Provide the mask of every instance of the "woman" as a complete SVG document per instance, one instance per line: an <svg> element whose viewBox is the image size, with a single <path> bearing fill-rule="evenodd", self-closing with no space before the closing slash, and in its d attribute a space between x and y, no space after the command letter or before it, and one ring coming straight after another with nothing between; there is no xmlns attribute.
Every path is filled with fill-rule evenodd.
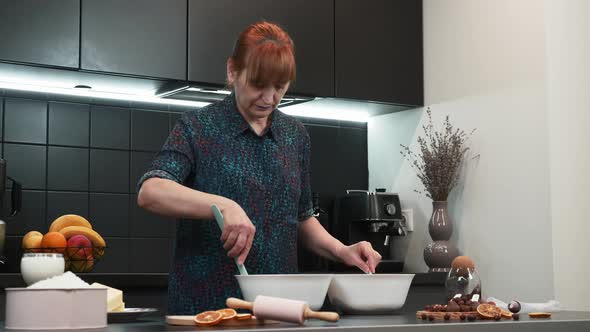
<svg viewBox="0 0 590 332"><path fill-rule="evenodd" d="M230 256L245 264L250 274L297 273L297 241L298 235L306 247L322 256L351 265L355 265L367 273L372 272L382 257L365 241L347 247L329 234L312 214L310 179L310 139L303 125L297 120L280 112L276 108L295 77L295 64L292 39L277 25L266 22L260 22L250 26L240 34L231 57L227 60L227 79L233 93L220 102L184 114L177 123L151 167L139 182L138 205L150 211L181 219L178 228L172 269L169 278L169 314L191 314L225 307L224 301L228 297L242 297L235 276L237 270ZM220 232L210 209L213 203L219 207L225 219L224 230Z"/></svg>

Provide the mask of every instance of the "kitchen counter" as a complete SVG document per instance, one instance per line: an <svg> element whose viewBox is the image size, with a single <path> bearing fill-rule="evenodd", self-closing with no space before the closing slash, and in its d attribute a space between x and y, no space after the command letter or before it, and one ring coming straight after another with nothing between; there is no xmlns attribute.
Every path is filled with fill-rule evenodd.
<svg viewBox="0 0 590 332"><path fill-rule="evenodd" d="M543 332L548 331L590 331L590 312L579 312L567 311L554 314L550 319L531 319L526 315L521 315L521 320L515 321L439 322L423 321L415 318L413 313L394 315L372 316L343 316L339 322L333 323L311 320L302 326L286 323L282 323L256 327L227 328L201 328L189 326L170 326L165 323L163 317L144 318L138 322L123 324L111 324L106 328L102 329L84 330L85 331L123 332L146 331L227 331L247 330L252 331L303 331L308 332L332 330L342 330L347 332L368 331L378 332L383 331L410 331L414 332L427 331L439 331L443 332L460 331L480 332L495 331L516 331L520 332L527 331ZM2 322L0 331L4 331Z"/></svg>
<svg viewBox="0 0 590 332"><path fill-rule="evenodd" d="M97 282L124 290L124 300L127 307L144 307L157 308L161 314L167 312L167 273L150 273L146 274L132 273L81 273L80 277L88 283ZM444 286L445 273L418 273L413 280L404 306L399 312L414 312L422 308L429 303L437 303L445 297ZM0 321L4 320L5 310L5 295L4 288L13 287L25 287L21 275L17 273L0 274ZM329 302L325 308L329 310Z"/></svg>

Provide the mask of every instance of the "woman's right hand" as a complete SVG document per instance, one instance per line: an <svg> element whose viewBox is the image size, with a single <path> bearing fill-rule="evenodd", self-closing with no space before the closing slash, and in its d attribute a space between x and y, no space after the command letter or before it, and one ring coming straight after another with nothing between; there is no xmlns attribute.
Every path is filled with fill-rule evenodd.
<svg viewBox="0 0 590 332"><path fill-rule="evenodd" d="M224 219L224 228L222 232L221 239L224 249L228 252L228 256L237 258L237 264L243 264L251 248L255 232L255 227L243 209L237 203L233 202L228 206L221 209Z"/></svg>

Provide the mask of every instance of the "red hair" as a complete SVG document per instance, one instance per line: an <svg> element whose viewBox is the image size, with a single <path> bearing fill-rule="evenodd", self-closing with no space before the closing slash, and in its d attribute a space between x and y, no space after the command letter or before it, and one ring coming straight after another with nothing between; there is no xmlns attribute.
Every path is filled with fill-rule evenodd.
<svg viewBox="0 0 590 332"><path fill-rule="evenodd" d="M275 24L264 21L253 24L249 26L240 34L231 57L232 66L231 70L239 74L246 69L246 82L256 87L265 87L270 84L281 85L285 84L295 79L295 69L294 46L292 39L289 36L282 28Z"/></svg>

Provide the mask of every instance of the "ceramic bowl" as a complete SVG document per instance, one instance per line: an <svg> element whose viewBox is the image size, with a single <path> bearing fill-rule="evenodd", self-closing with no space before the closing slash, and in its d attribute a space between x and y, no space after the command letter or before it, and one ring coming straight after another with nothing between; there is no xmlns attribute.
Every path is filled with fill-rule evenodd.
<svg viewBox="0 0 590 332"><path fill-rule="evenodd" d="M20 266L21 275L27 286L39 281L63 274L65 269L65 260L63 255L59 253L24 253L21 259Z"/></svg>
<svg viewBox="0 0 590 332"><path fill-rule="evenodd" d="M312 310L319 310L323 305L332 277L330 274L278 274L274 275L236 275L240 287L245 300L253 302L258 295L278 297L302 301L306 302Z"/></svg>
<svg viewBox="0 0 590 332"><path fill-rule="evenodd" d="M389 313L401 308L404 305L414 274L334 274L328 292L329 299L332 304L338 307L345 313Z"/></svg>

